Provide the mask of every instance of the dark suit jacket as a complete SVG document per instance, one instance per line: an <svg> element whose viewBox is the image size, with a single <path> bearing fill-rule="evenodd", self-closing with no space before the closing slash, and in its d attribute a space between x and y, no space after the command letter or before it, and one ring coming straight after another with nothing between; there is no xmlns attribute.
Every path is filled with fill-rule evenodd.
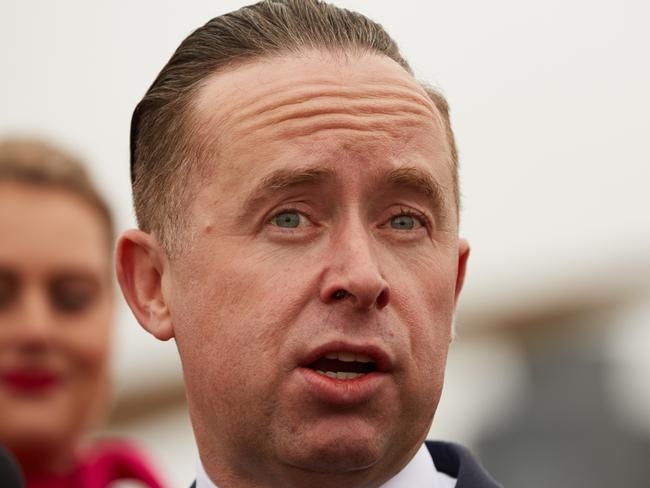
<svg viewBox="0 0 650 488"><path fill-rule="evenodd" d="M474 458L467 449L457 444L434 441L426 441L426 446L434 461L437 470L457 479L456 488L502 488L483 468ZM195 488L194 482L190 488Z"/></svg>
<svg viewBox="0 0 650 488"><path fill-rule="evenodd" d="M484 469L471 454L466 448L456 444L437 441L426 441L426 446L433 459L437 470L457 479L456 488L502 488Z"/></svg>

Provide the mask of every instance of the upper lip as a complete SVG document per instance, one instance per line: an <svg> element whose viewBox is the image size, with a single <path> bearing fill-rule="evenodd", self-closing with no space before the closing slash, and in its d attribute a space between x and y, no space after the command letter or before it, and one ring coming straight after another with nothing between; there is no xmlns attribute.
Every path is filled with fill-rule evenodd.
<svg viewBox="0 0 650 488"><path fill-rule="evenodd" d="M357 344L347 341L341 340L337 340L325 343L310 350L303 358L300 362L300 366L307 367L322 357L329 353L336 352L345 352L368 356L376 363L378 372L389 372L393 367L393 361L388 353L378 346L373 344Z"/></svg>

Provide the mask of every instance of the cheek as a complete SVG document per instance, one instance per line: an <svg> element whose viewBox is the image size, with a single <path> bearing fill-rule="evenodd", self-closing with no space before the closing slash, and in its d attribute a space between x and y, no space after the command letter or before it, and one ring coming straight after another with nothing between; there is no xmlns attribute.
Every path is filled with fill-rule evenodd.
<svg viewBox="0 0 650 488"><path fill-rule="evenodd" d="M253 425L257 429L262 428L270 414L259 401L263 398L272 398L283 376L279 372L278 359L287 343L287 335L293 321L291 299L287 300L288 291L286 282L262 263L245 260L233 260L237 265L224 265L217 270L197 273L192 280L177 279L173 285L175 293L171 312L176 342L181 358L190 411L193 421L199 428L215 432L239 430L239 436ZM215 420L212 412L221 412L222 425Z"/></svg>
<svg viewBox="0 0 650 488"><path fill-rule="evenodd" d="M417 266L407 266L398 278L394 279L391 288L392 304L401 321L405 325L402 329L407 334L414 365L422 377L442 377L451 336L455 304L455 286L456 264L450 257L444 259L417 259Z"/></svg>
<svg viewBox="0 0 650 488"><path fill-rule="evenodd" d="M108 367L110 348L110 336L112 317L112 308L110 303L106 303L72 322L60 325L63 330L60 339L60 348L70 380L70 401L77 404L76 410L79 415L86 416L85 410L89 410L93 413L101 408L100 404L105 400L108 393Z"/></svg>
<svg viewBox="0 0 650 488"><path fill-rule="evenodd" d="M310 280L308 276L310 258L306 256L296 256L295 251L285 249L269 250L267 246L250 246L245 245L222 245L222 251L216 257L214 252L202 251L206 253L190 261L177 265L182 274L175 275L172 285L173 292L172 311L175 333L180 333L187 340L200 334L194 342L205 343L207 339L224 339L230 341L237 341L252 337L257 339L271 328L269 324L285 321L297 308L296 303L305 298L305 287Z"/></svg>
<svg viewBox="0 0 650 488"><path fill-rule="evenodd" d="M199 383L206 388L213 388L218 379L218 387L238 388L242 378L248 378L248 385L271 390L274 384L279 356L291 341L292 326L305 308L305 304L314 294L308 273L296 271L298 264L285 254L253 252L231 254L227 262L210 259L210 269L192 267L194 273L176 277L173 284L174 298L172 306L172 316L176 341L183 361L186 380ZM210 358L209 362L199 360L199 358ZM212 385L205 385L208 378Z"/></svg>
<svg viewBox="0 0 650 488"><path fill-rule="evenodd" d="M107 365L108 356L110 349L110 339L112 316L112 308L108 302L97 307L89 313L76 319L72 322L62 326L65 330L65 335L62 340L71 360L94 371L104 369Z"/></svg>

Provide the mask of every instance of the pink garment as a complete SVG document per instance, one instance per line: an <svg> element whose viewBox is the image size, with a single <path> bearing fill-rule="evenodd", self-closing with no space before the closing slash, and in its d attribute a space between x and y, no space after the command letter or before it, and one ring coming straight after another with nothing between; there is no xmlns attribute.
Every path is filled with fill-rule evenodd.
<svg viewBox="0 0 650 488"><path fill-rule="evenodd" d="M111 440L98 443L82 451L78 457L78 463L72 471L63 475L45 475L40 473L26 476L26 488L108 488L112 482L120 480L138 480L147 488L163 488L164 486L144 455L131 444L123 441Z"/></svg>

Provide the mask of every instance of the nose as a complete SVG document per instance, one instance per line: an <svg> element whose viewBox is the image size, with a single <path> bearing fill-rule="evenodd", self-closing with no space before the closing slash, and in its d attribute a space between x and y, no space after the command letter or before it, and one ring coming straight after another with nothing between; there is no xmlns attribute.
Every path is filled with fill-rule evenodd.
<svg viewBox="0 0 650 488"><path fill-rule="evenodd" d="M17 338L21 347L27 349L37 349L46 348L51 340L54 326L52 312L48 299L44 291L36 287L32 288L26 287L23 292L16 315L16 320Z"/></svg>
<svg viewBox="0 0 650 488"><path fill-rule="evenodd" d="M382 275L376 254L373 247L372 237L362 225L351 225L334 239L329 247L321 290L321 300L327 304L349 301L356 310L363 311L374 309L380 310L386 307L390 300L390 291L388 282Z"/></svg>

